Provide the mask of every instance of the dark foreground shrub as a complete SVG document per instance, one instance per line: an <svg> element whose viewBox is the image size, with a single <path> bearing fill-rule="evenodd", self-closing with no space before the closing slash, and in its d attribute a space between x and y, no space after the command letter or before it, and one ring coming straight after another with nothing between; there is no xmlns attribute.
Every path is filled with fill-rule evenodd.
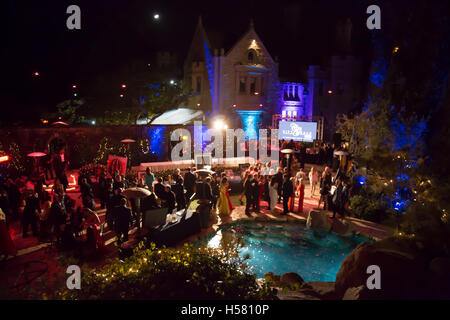
<svg viewBox="0 0 450 320"><path fill-rule="evenodd" d="M123 261L117 259L97 271L82 271L81 290L62 289L56 293L56 297L46 297L57 299L211 299L269 299L273 297L267 285L258 285L255 275L247 273L244 261L239 256L236 248L226 251L217 249L205 248L197 248L187 243L181 248L158 248L152 243L150 248L146 249L141 245L135 249L134 254Z"/></svg>

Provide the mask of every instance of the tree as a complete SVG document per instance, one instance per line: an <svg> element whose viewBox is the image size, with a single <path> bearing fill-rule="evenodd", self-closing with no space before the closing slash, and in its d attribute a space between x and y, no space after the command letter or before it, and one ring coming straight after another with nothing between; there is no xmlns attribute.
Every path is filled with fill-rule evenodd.
<svg viewBox="0 0 450 320"><path fill-rule="evenodd" d="M360 193L368 203L375 199L381 203L387 199L390 204L385 210L398 213L397 225L399 233L406 233L420 238L424 241L437 240L429 246L449 248L450 228L448 214L450 204L448 198L449 186L448 175L442 174L448 171L449 154L441 150L450 150L449 130L448 113L450 99L449 95L450 47L449 19L442 14L444 9L440 3L431 4L420 0L405 6L391 6L387 15L397 17L388 23L390 27L384 37L376 36L374 47L377 50L370 79L375 84L370 94L365 108L353 118L345 117L338 119L338 127L344 138L351 142L350 148L360 169L355 173L367 175L367 180ZM357 207L374 208L374 206L361 206L361 198L354 198L351 204Z"/></svg>

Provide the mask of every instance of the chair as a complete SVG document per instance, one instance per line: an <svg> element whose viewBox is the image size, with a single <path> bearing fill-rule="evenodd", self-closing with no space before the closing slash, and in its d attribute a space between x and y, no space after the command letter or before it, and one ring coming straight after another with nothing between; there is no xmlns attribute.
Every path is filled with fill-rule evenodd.
<svg viewBox="0 0 450 320"><path fill-rule="evenodd" d="M143 217L143 227L148 228L153 228L158 226L163 225L166 223L167 212L167 208L158 208L156 209L148 210L144 212Z"/></svg>

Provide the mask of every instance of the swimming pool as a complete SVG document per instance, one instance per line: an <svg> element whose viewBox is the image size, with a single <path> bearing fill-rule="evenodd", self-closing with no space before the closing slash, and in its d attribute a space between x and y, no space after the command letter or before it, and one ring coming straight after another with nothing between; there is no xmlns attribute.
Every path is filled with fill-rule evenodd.
<svg viewBox="0 0 450 320"><path fill-rule="evenodd" d="M218 248L222 244L233 239L237 239L244 243L240 251L241 256L249 254L251 258L245 262L249 265L250 272L257 274L257 278L263 278L266 272L272 272L279 275L289 272L294 272L298 274L306 281L334 281L342 263L349 253L361 243L371 240L357 236L343 236L325 231L307 228L304 224L298 223L238 221L223 226L218 230L202 239L200 243L207 243L209 247Z"/></svg>

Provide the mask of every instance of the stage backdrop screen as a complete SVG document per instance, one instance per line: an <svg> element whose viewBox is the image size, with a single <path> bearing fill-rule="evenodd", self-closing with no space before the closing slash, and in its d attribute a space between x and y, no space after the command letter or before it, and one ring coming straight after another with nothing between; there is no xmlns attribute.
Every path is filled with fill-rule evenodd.
<svg viewBox="0 0 450 320"><path fill-rule="evenodd" d="M288 141L292 140L297 141L312 142L316 139L317 135L317 122L305 122L283 121L279 121L279 140L283 139Z"/></svg>

